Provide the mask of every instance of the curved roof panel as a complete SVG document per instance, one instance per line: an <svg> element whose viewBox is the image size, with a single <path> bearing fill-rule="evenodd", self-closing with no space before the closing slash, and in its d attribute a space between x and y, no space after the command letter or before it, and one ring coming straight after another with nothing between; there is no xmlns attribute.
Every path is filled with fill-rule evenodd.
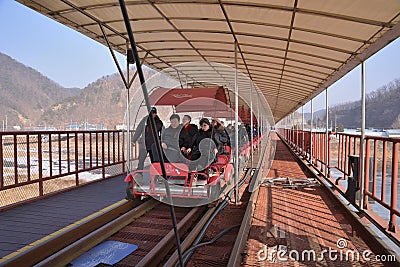
<svg viewBox="0 0 400 267"><path fill-rule="evenodd" d="M265 96L277 121L307 102L370 56L381 49L400 35L400 0L379 0L326 0L322 1L304 0L203 0L196 1L184 0L133 0L126 3L139 54L144 60L144 64L159 70L190 61L204 61L221 63L234 67L234 41L238 44L238 69L251 78ZM83 1L61 0L20 0L19 2L105 45L102 27L113 49L125 54L128 38L118 1L106 0L87 0ZM196 80L196 71L189 70L184 74Z"/></svg>

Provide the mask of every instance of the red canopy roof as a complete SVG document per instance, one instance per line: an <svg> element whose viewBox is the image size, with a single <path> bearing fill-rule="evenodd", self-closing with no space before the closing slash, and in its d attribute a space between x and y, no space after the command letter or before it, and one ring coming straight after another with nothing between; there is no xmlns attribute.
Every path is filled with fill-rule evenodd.
<svg viewBox="0 0 400 267"><path fill-rule="evenodd" d="M224 111L228 110L227 100L224 89L223 87L214 87L210 88L186 88L182 89L178 88L159 88L152 92L149 97L151 105L172 105L176 107L176 111L179 112L203 111L207 110L216 111Z"/></svg>
<svg viewBox="0 0 400 267"><path fill-rule="evenodd" d="M221 118L229 119L233 120L235 117L235 113L233 109L229 109L229 111L218 111L208 110L204 112L204 116L206 117ZM250 119L251 114L250 109L246 109L244 106L240 106L238 110L238 114L240 121L250 124ZM256 116L253 113L253 123L256 124L257 122Z"/></svg>

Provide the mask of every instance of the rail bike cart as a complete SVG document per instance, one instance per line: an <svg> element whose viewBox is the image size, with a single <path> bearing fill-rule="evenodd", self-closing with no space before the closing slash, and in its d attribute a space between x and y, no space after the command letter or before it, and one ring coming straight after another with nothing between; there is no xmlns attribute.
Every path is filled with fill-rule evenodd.
<svg viewBox="0 0 400 267"><path fill-rule="evenodd" d="M222 191L231 181L234 172L231 149L229 146L225 146L225 153L217 156L215 160L201 171L191 170L189 160L184 160L180 162L164 162L168 182L172 198L209 199L212 201L217 200ZM194 88L180 89L159 88L153 91L150 97L150 101L155 107L164 106L172 106L176 113L199 112L206 110L226 110L231 108L227 104L225 92L223 87L215 87L211 88ZM151 196L162 199L166 196L166 192L165 182L162 176L161 165L159 162L153 162L148 169L134 171L126 176L125 180L128 184L127 191L127 197L130 198Z"/></svg>

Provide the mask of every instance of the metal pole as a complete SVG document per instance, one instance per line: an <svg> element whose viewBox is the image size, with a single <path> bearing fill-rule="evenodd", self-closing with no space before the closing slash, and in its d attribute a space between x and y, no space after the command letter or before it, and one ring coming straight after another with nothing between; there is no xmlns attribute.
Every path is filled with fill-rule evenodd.
<svg viewBox="0 0 400 267"><path fill-rule="evenodd" d="M360 208L362 209L366 208L366 196L364 196L364 192L365 172L364 167L365 163L364 158L365 148L365 104L366 106L365 97L365 62L363 61L361 65L361 127L360 148L359 167L360 179L359 183L360 187Z"/></svg>
<svg viewBox="0 0 400 267"><path fill-rule="evenodd" d="M257 92L257 136L258 134L257 143L257 147L258 151L262 151L259 149L260 141L260 112L259 107L260 105L259 96Z"/></svg>
<svg viewBox="0 0 400 267"><path fill-rule="evenodd" d="M313 126L313 99L311 99L311 114L310 131L310 163L313 164L313 138L312 134Z"/></svg>
<svg viewBox="0 0 400 267"><path fill-rule="evenodd" d="M294 113L295 116L294 120L295 118L296 128L296 150L299 151L299 145L300 147L299 138L299 125L297 119L297 114L298 114L296 110Z"/></svg>
<svg viewBox="0 0 400 267"><path fill-rule="evenodd" d="M239 174L239 146L238 141L239 143L238 132L238 93L237 72L237 44L235 40L234 47L234 63L235 71L234 69L235 95L235 167L234 179L235 185L235 204L238 204L239 200L239 188L238 184Z"/></svg>
<svg viewBox="0 0 400 267"><path fill-rule="evenodd" d="M325 91L326 97L326 102L325 100L326 110L326 129L325 146L325 177L328 178L329 162L328 158L329 151L328 151L329 133L328 127L329 119L329 113L328 96L328 89L327 87Z"/></svg>
<svg viewBox="0 0 400 267"><path fill-rule="evenodd" d="M253 134L253 111L252 94L252 82L250 82L250 127L251 129L250 133L251 138L250 142L251 146L251 165L253 169L253 167Z"/></svg>
<svg viewBox="0 0 400 267"><path fill-rule="evenodd" d="M301 153L304 157L304 148L305 144L304 135L304 104L302 107L302 146Z"/></svg>
<svg viewBox="0 0 400 267"><path fill-rule="evenodd" d="M131 154L132 150L131 145L130 123L130 89L128 85L129 84L125 84L127 85L126 90L127 88L126 99L126 118L127 136L126 140L127 144L127 162L128 160L127 168L127 172L130 173L132 169L131 163ZM127 62L126 60L127 66L127 79L129 82L129 70L128 53L127 55ZM126 42L126 46L127 54L129 49L129 44L130 43Z"/></svg>
<svg viewBox="0 0 400 267"><path fill-rule="evenodd" d="M163 155L159 138L157 133L155 121L151 113L151 106L145 81L135 41L128 14L124 0L119 0L119 2L127 31L133 54L135 61L136 66L142 89L144 98L147 108L150 120L150 124L153 135L162 173L166 190L166 194L170 203L169 207L170 207L171 216L174 230L177 247L179 258L180 265L184 266L178 229L177 228L177 223L174 208L172 204L172 200L165 167L164 162Z"/></svg>

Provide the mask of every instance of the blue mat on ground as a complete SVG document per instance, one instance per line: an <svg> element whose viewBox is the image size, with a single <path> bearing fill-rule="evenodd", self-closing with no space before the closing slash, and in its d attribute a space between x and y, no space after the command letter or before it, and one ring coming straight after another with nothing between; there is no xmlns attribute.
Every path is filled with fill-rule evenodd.
<svg viewBox="0 0 400 267"><path fill-rule="evenodd" d="M92 267L97 265L101 263L112 265L117 263L131 253L135 251L138 247L137 245L125 243L117 241L105 241L94 247L82 255L71 262L71 266L88 267Z"/></svg>

